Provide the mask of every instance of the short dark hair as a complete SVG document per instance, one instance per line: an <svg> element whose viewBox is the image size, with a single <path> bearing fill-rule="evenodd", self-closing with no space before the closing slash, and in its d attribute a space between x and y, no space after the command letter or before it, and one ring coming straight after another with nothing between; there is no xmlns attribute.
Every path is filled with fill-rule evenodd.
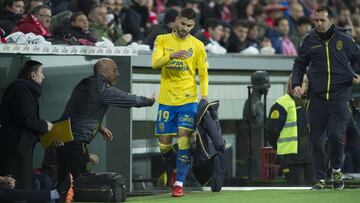
<svg viewBox="0 0 360 203"><path fill-rule="evenodd" d="M204 29L208 31L209 27L210 28L214 29L220 25L222 26L221 22L217 19L215 18L210 18L206 20L204 24Z"/></svg>
<svg viewBox="0 0 360 203"><path fill-rule="evenodd" d="M31 79L31 74L39 69L39 67L43 65L43 64L37 61L33 60L27 60L24 65L20 71L19 72L17 78L20 79L27 79L27 80Z"/></svg>
<svg viewBox="0 0 360 203"><path fill-rule="evenodd" d="M78 16L83 15L87 16L81 11L77 11L79 12L75 12L71 15L70 20L70 22L75 22Z"/></svg>
<svg viewBox="0 0 360 203"><path fill-rule="evenodd" d="M179 14L177 10L173 9L170 9L165 13L164 18L164 24L169 24L167 23L175 22L176 18Z"/></svg>
<svg viewBox="0 0 360 203"><path fill-rule="evenodd" d="M40 5L36 7L31 10L31 14L35 15L39 13L40 10L45 9L51 10L51 8L49 6L45 5Z"/></svg>
<svg viewBox="0 0 360 203"><path fill-rule="evenodd" d="M233 25L233 26L231 27L236 28L240 27L249 28L248 23L248 21L244 20L236 20Z"/></svg>
<svg viewBox="0 0 360 203"><path fill-rule="evenodd" d="M106 5L104 4L96 4L92 5L89 11L89 14L91 14L98 8L106 8L107 9Z"/></svg>
<svg viewBox="0 0 360 203"><path fill-rule="evenodd" d="M308 24L312 26L313 24L311 20L307 17L303 16L304 17L300 17L296 22L296 25L299 26L306 24Z"/></svg>
<svg viewBox="0 0 360 203"><path fill-rule="evenodd" d="M289 20L285 17L280 17L276 19L274 23L274 26L277 27L280 23L283 19L284 20L288 21Z"/></svg>
<svg viewBox="0 0 360 203"><path fill-rule="evenodd" d="M182 10L181 11L179 16L182 17L186 18L190 20L191 20L195 19L196 15L196 12L191 8L186 8Z"/></svg>
<svg viewBox="0 0 360 203"><path fill-rule="evenodd" d="M15 2L19 2L20 1L24 2L24 0L5 0L4 5L6 8L7 6L11 7Z"/></svg>
<svg viewBox="0 0 360 203"><path fill-rule="evenodd" d="M326 11L328 13L327 17L329 18L327 19L332 19L334 16L332 11L329 7L325 6L319 6L315 11L315 13L322 12Z"/></svg>
<svg viewBox="0 0 360 203"><path fill-rule="evenodd" d="M248 29L251 30L255 27L259 25L257 23L252 21L248 21Z"/></svg>

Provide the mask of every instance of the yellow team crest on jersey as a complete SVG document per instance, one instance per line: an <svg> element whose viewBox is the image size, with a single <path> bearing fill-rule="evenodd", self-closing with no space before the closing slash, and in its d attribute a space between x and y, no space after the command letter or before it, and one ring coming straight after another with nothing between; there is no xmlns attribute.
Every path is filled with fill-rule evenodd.
<svg viewBox="0 0 360 203"><path fill-rule="evenodd" d="M271 112L270 118L273 119L279 119L280 115L280 114L278 110L275 110Z"/></svg>
<svg viewBox="0 0 360 203"><path fill-rule="evenodd" d="M343 50L343 41L342 40L338 40L336 43L336 47L339 52L342 48Z"/></svg>

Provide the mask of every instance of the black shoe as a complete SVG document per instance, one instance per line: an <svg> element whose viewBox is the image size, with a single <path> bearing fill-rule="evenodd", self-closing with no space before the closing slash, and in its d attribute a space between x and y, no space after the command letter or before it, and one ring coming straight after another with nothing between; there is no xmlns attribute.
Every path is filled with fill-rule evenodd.
<svg viewBox="0 0 360 203"><path fill-rule="evenodd" d="M321 179L316 181L315 182L315 183L311 189L312 190L324 190L325 188L325 180Z"/></svg>
<svg viewBox="0 0 360 203"><path fill-rule="evenodd" d="M342 178L342 174L340 170L337 171L333 170L331 176L332 183L332 187L333 189L337 189L340 190L344 188L344 182Z"/></svg>
<svg viewBox="0 0 360 203"><path fill-rule="evenodd" d="M73 196L73 178L71 174L68 174L68 175L63 182L57 185L56 189L60 196L60 199L56 200L56 203L72 202Z"/></svg>

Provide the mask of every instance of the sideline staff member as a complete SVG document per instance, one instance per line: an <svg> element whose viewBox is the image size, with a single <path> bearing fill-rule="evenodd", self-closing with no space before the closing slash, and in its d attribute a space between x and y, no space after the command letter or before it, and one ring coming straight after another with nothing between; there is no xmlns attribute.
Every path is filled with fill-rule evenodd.
<svg viewBox="0 0 360 203"><path fill-rule="evenodd" d="M58 147L58 177L60 182L65 178L68 173L71 173L75 179L82 173L88 172L86 167L90 159L86 145L92 141L97 132L100 132L106 140L111 141L113 137L112 132L108 129L101 125L104 116L109 106L121 107L126 108L152 106L155 101L155 98L149 98L133 95L119 89L113 87L119 75L117 66L115 62L108 58L103 58L98 60L94 66L94 75L85 78L75 87L62 115L61 119L70 118L74 141L66 143L62 147Z"/></svg>
<svg viewBox="0 0 360 203"><path fill-rule="evenodd" d="M341 189L345 186L341 176L342 159L344 150L344 137L346 126L350 118L348 103L351 99L351 89L352 83L360 84L360 76L352 71L350 62L355 62L360 63L360 49L346 32L346 30L336 27L333 23L333 18L332 11L327 7L320 6L314 13L315 30L310 32L304 39L299 49L299 53L294 62L293 69L293 86L295 95L300 98L304 91L301 87L303 77L306 71L309 81L309 94L310 98L309 113L309 117L312 147L315 183L312 189L317 190L324 189L327 170L327 161L324 147L327 135L331 149L330 154L330 166L332 169L332 185L334 189ZM308 71L306 69L309 64Z"/></svg>
<svg viewBox="0 0 360 203"><path fill-rule="evenodd" d="M287 94L277 99L275 104L271 107L270 114L267 125L268 139L269 142L277 152L277 159L280 163L284 175L287 183L289 186L302 185L308 185L312 183L313 178L311 164L311 156L310 137L307 120L307 111L306 107L307 103L307 98L295 98L292 86L292 75L290 75L287 84ZM306 92L308 84L308 80L305 74L302 86L303 90Z"/></svg>
<svg viewBox="0 0 360 203"><path fill-rule="evenodd" d="M38 140L40 135L52 130L53 124L39 117L39 99L41 95L41 85L44 78L42 65L39 61L28 60L20 71L16 80L9 85L4 92L1 103L0 112L0 176L13 175L17 182L16 188L21 189L32 189L33 181L32 182L33 159L33 150Z"/></svg>

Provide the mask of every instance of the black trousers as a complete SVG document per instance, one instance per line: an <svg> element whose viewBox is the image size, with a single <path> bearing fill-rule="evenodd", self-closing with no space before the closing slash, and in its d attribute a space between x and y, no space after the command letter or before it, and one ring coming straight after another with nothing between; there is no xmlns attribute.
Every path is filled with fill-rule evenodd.
<svg viewBox="0 0 360 203"><path fill-rule="evenodd" d="M74 178L75 179L82 173L90 172L89 171L87 167L87 166L90 160L88 150L86 146L87 144L83 142L79 141L75 141L67 143L63 146L58 148L58 182L62 182L70 172Z"/></svg>
<svg viewBox="0 0 360 203"><path fill-rule="evenodd" d="M287 185L292 186L306 186L312 184L313 180L313 171L311 163L296 163L292 164L281 164L281 166Z"/></svg>
<svg viewBox="0 0 360 203"><path fill-rule="evenodd" d="M32 177L33 165L33 151L35 144L28 141L24 138L16 145L11 145L1 146L0 155L0 163L1 161L0 167L1 167L0 171L0 175L4 176L7 175L11 175L16 181L16 189L25 189L29 190L33 189L33 181Z"/></svg>
<svg viewBox="0 0 360 203"><path fill-rule="evenodd" d="M347 101L327 101L316 99L310 99L309 111L310 133L312 145L312 150L314 171L315 179L317 180L322 179L326 179L327 175L327 168L328 164L327 160L331 161L330 162L330 167L336 169L341 168L342 164L344 149L344 137L346 129L347 124L350 118L350 111ZM328 157L325 151L325 142L329 142L330 150Z"/></svg>
<svg viewBox="0 0 360 203"><path fill-rule="evenodd" d="M32 201L37 202L42 201L50 201L51 199L50 195L50 191L44 191L28 190L12 189L8 187L1 185L0 186L0 202L4 203L9 201Z"/></svg>

